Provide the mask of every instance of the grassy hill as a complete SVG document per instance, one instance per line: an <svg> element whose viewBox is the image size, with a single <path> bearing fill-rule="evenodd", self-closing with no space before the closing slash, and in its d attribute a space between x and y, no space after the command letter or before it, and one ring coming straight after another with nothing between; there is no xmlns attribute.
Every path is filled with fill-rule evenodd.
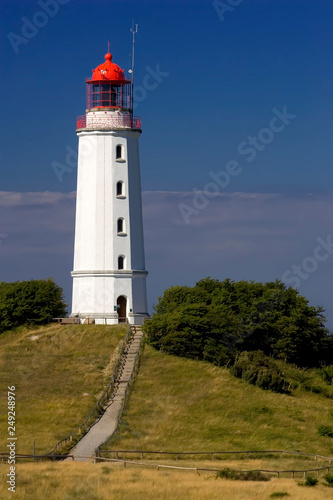
<svg viewBox="0 0 333 500"><path fill-rule="evenodd" d="M315 370L305 372L289 365L280 364L294 384L291 395L271 393L260 389L232 376L227 368L220 368L208 363L180 358L161 353L146 344L142 358L139 372L135 380L118 433L104 448L171 451L197 451L261 449L276 449L297 450L333 456L333 438L318 434L318 426L333 427L332 398L332 387L323 385ZM15 385L17 397L17 453L32 452L32 442L36 441L36 452L49 452L53 445L80 424L91 410L110 378L119 347L126 332L126 327L70 326L52 325L35 329L20 329L0 335L0 380L2 393L6 395L8 385ZM285 477L264 483L218 480L206 481L215 477L214 473L145 469L128 465L126 470L121 464L87 464L67 463L17 464L17 491L20 498L40 500L46 498L72 500L76 498L138 500L178 498L209 499L255 498L263 500L281 492L297 499L330 499L333 491L324 484L323 476L316 488L307 488L298 484L300 477L293 480ZM236 469L264 468L269 460L272 469L281 469L280 458L259 456L240 459L232 455L228 460L206 460L206 465L218 468L229 467ZM0 416L0 450L4 450L7 443L6 397L2 398ZM284 468L321 466L321 461L287 458L282 460ZM13 495L6 490L7 463L0 465L0 497L6 499ZM191 456L175 465L199 467L205 459L198 461ZM164 457L159 463L172 463Z"/></svg>
<svg viewBox="0 0 333 500"><path fill-rule="evenodd" d="M208 363L180 358L160 353L146 344L139 372L118 432L112 440L107 444L107 448L146 450L194 451L231 450L265 450L274 449L296 450L333 456L333 438L319 435L318 427L322 425L333 427L332 399L303 389L301 385L293 390L292 395L278 394L260 389L232 376L228 369L220 368ZM304 371L299 371L300 376L304 376ZM292 367L284 366L290 371Z"/></svg>
<svg viewBox="0 0 333 500"><path fill-rule="evenodd" d="M93 408L97 400L109 382L120 345L126 333L126 326L116 326L70 325L66 326L53 325L36 329L23 328L0 334L0 384L2 393L0 412L0 451L5 451L7 442L7 387L15 385L16 389L16 419L17 453L32 453L34 440L37 453L48 453L58 441L66 436L83 422Z"/></svg>
<svg viewBox="0 0 333 500"><path fill-rule="evenodd" d="M320 435L317 430L321 426L333 427L332 398L303 389L301 384L288 395L264 391L232 376L228 370L205 362L195 361L163 354L146 345L137 377L118 432L108 444L108 448L183 451L236 450L253 449L276 449L297 450L333 456L333 438ZM17 397L17 453L31 453L34 440L37 453L49 452L55 444L82 423L93 407L109 381L121 342L127 327L84 326L74 325L53 325L32 330L21 329L0 335L0 381L3 395L7 393L7 386L15 385ZM6 396L1 400L0 425L0 451L5 449L7 434L6 409ZM287 365L280 367L296 378L297 374L306 388L306 379L314 376L311 371L305 373ZM326 385L326 396L333 387ZM318 379L316 393L321 383Z"/></svg>

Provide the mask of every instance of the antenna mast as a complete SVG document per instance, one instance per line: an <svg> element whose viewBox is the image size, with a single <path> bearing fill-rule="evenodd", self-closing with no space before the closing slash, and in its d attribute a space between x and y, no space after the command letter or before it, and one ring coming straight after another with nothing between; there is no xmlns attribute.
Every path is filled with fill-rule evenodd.
<svg viewBox="0 0 333 500"><path fill-rule="evenodd" d="M131 29L130 30L133 35L133 39L132 58L132 68L128 71L131 73L132 79L132 112L133 114L134 98L134 76L135 56L135 36L138 32L138 24L135 24L134 26L134 20L133 20Z"/></svg>

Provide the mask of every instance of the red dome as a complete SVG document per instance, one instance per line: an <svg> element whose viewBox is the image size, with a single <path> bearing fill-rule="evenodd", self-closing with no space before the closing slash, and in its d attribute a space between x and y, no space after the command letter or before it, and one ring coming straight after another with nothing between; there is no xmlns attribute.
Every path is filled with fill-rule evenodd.
<svg viewBox="0 0 333 500"><path fill-rule="evenodd" d="M105 56L105 62L97 67L97 68L93 70L93 73L91 81L105 81L105 80L125 83L129 83L129 80L126 79L124 72L120 67L112 62L112 55L108 52Z"/></svg>

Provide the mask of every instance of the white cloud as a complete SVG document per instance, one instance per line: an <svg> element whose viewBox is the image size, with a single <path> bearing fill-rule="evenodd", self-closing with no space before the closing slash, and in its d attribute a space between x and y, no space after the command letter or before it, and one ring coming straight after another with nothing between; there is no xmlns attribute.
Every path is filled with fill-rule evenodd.
<svg viewBox="0 0 333 500"><path fill-rule="evenodd" d="M18 192L10 192L0 191L0 207L4 207L9 206L13 207L18 206L41 205L52 205L57 202L63 200L71 200L75 199L76 192L67 193L51 192L48 191L44 192L26 192L22 193Z"/></svg>

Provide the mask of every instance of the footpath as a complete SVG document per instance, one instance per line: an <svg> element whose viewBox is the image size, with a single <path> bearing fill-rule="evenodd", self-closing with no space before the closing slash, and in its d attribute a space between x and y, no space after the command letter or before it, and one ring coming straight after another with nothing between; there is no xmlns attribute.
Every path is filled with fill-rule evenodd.
<svg viewBox="0 0 333 500"><path fill-rule="evenodd" d="M101 445L113 434L117 427L119 415L123 407L124 400L127 389L131 380L135 365L136 357L140 348L143 335L141 327L131 327L134 331L132 341L124 358L123 368L118 377L118 385L112 398L112 402L107 408L102 416L90 429L87 433L69 453L74 456L74 461L90 461L96 449ZM71 458L66 460L72 460Z"/></svg>

